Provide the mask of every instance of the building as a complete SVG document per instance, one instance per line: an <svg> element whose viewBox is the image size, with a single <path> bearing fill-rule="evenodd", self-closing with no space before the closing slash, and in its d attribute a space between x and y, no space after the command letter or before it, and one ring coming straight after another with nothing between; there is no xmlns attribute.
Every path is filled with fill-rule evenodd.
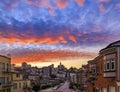
<svg viewBox="0 0 120 92"><path fill-rule="evenodd" d="M80 80L81 90L82 88L83 92L86 92L88 84L87 80L88 81L87 75L88 71L88 65L82 65L82 68L80 70Z"/></svg>
<svg viewBox="0 0 120 92"><path fill-rule="evenodd" d="M11 70L10 69L11 59L7 57L3 56L0 55L0 92L11 92L12 83L11 78Z"/></svg>
<svg viewBox="0 0 120 92"><path fill-rule="evenodd" d="M90 60L89 62L88 60L88 72L87 70L88 74L87 72L87 80L88 78L87 82L88 80L87 92L93 91L94 89L94 83L96 76L96 64L94 60Z"/></svg>
<svg viewBox="0 0 120 92"><path fill-rule="evenodd" d="M43 67L42 69L43 73L43 77L48 78L50 77L50 68L48 67Z"/></svg>
<svg viewBox="0 0 120 92"><path fill-rule="evenodd" d="M49 69L50 75L55 75L56 74L55 71L54 64L53 64L49 66L48 65Z"/></svg>
<svg viewBox="0 0 120 92"><path fill-rule="evenodd" d="M70 81L75 84L77 84L77 74L78 70L75 68L71 67L69 70L69 75L68 76L70 77Z"/></svg>
<svg viewBox="0 0 120 92"><path fill-rule="evenodd" d="M77 83L77 75L74 71L74 73L70 73L70 81L75 84Z"/></svg>
<svg viewBox="0 0 120 92"><path fill-rule="evenodd" d="M23 79L23 77L21 73L16 71L15 69L15 65L11 65L11 58L10 58L3 56L0 55L0 92L28 92L28 88L30 88L30 80L26 79Z"/></svg>
<svg viewBox="0 0 120 92"><path fill-rule="evenodd" d="M30 80L27 79L23 79L23 77L22 73L17 72L13 72L15 73L12 73L12 81L13 85L11 89L11 92L29 92L30 90L31 85Z"/></svg>
<svg viewBox="0 0 120 92"><path fill-rule="evenodd" d="M35 81L39 79L39 75L34 75L36 74L32 75L28 75L28 79L32 81Z"/></svg>
<svg viewBox="0 0 120 92"><path fill-rule="evenodd" d="M64 65L60 62L60 64L58 66L58 71L66 71L66 69Z"/></svg>
<svg viewBox="0 0 120 92"><path fill-rule="evenodd" d="M100 49L99 56L97 57L93 60L88 62L88 67L89 65L88 70L88 80L89 84L88 82L87 92L120 92L120 41L119 41L112 43L105 48L101 50Z"/></svg>

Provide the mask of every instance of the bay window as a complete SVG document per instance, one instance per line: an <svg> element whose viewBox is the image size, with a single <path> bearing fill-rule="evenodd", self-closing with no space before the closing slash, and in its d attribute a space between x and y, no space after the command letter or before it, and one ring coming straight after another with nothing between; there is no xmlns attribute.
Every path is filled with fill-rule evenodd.
<svg viewBox="0 0 120 92"><path fill-rule="evenodd" d="M105 61L104 64L104 71L111 71L115 70L115 59L109 59Z"/></svg>

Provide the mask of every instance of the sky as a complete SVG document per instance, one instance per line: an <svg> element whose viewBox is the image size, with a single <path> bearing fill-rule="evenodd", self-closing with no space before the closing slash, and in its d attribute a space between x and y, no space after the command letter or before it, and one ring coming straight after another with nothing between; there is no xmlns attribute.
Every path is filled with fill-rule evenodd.
<svg viewBox="0 0 120 92"><path fill-rule="evenodd" d="M88 60L94 59L98 54L101 49L105 47L112 42L120 40L120 0L0 0L0 54L2 55L11 56L11 63L19 65L23 62L26 62L33 65L40 67L49 65L53 63L57 66L61 62L68 68L72 66L75 67L80 68L82 64L86 64Z"/></svg>

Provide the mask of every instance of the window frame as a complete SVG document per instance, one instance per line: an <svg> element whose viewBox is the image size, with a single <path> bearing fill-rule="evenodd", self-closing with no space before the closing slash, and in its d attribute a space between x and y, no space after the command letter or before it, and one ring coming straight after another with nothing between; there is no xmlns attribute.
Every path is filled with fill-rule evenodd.
<svg viewBox="0 0 120 92"><path fill-rule="evenodd" d="M107 71L105 72L110 71L115 71L116 70L115 59L113 58L109 59L108 59L104 61L104 71ZM114 66L114 68L112 68L112 63Z"/></svg>
<svg viewBox="0 0 120 92"><path fill-rule="evenodd" d="M110 71L111 69L110 70L111 66L110 68L111 63L110 65L110 60L106 60L106 71ZM109 65L108 66L108 64L109 64Z"/></svg>
<svg viewBox="0 0 120 92"><path fill-rule="evenodd" d="M116 66L115 65L115 59L111 59L110 63L111 61L111 71L114 71ZM114 64L114 68L112 68L112 62Z"/></svg>

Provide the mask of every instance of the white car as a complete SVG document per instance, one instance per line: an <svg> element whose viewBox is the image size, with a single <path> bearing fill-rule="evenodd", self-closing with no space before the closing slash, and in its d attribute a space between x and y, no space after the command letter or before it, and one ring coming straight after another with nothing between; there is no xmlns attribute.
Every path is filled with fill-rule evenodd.
<svg viewBox="0 0 120 92"><path fill-rule="evenodd" d="M56 86L52 88L54 89L52 90L56 90L58 87L58 86Z"/></svg>

